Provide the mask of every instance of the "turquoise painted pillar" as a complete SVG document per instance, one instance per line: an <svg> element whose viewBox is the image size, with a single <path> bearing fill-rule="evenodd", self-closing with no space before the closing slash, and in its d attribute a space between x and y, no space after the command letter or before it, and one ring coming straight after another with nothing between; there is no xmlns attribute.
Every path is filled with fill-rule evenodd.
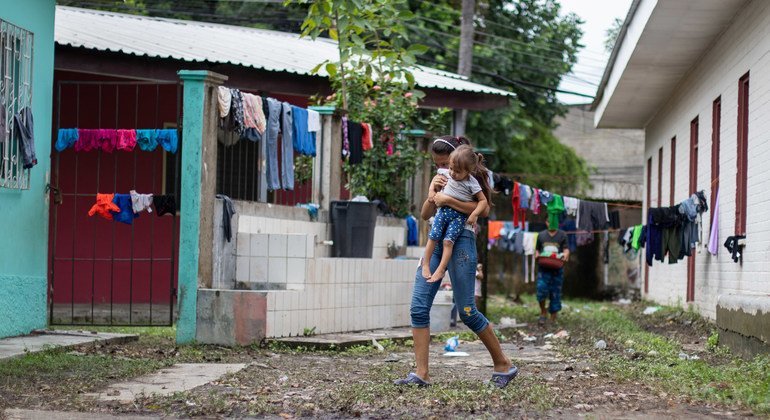
<svg viewBox="0 0 770 420"><path fill-rule="evenodd" d="M188 344L195 341L197 316L197 288L210 286L212 269L213 220L216 180L216 124L217 114L216 103L217 99L216 88L227 80L226 76L212 72L199 70L182 70L177 73L184 84L183 95L181 201L179 251L178 299L177 344Z"/></svg>

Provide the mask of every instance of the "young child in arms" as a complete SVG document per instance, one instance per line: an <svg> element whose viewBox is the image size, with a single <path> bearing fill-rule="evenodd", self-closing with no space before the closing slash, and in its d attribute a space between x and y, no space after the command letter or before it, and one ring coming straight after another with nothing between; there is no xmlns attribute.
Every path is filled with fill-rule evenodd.
<svg viewBox="0 0 770 420"><path fill-rule="evenodd" d="M483 157L467 145L462 145L450 154L449 169L439 169L438 173L447 177L447 183L441 192L462 202L478 201L476 208L469 216L449 207L439 207L431 228L423 259L422 269L423 275L430 282L438 281L443 278L452 254L454 243L465 228L466 223L474 227L478 218L488 205L488 198L491 193L487 171L483 164ZM442 258L439 265L434 273L430 273L430 261L438 240L443 240ZM428 197L432 199L436 192L431 190Z"/></svg>

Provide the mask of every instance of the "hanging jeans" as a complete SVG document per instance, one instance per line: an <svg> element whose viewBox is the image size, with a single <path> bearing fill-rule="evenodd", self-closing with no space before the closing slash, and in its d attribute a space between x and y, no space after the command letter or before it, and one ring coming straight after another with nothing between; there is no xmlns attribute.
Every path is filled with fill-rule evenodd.
<svg viewBox="0 0 770 420"><path fill-rule="evenodd" d="M267 158L266 173L267 188L270 191L281 189L281 185L279 177L278 156L278 136L280 129L280 121L282 106L280 102L273 98L268 97L267 99L269 114L267 122L266 139Z"/></svg>
<svg viewBox="0 0 770 420"><path fill-rule="evenodd" d="M295 182L294 175L294 156L293 133L293 123L292 108L290 104L282 102L282 149L281 180L284 190L293 190Z"/></svg>

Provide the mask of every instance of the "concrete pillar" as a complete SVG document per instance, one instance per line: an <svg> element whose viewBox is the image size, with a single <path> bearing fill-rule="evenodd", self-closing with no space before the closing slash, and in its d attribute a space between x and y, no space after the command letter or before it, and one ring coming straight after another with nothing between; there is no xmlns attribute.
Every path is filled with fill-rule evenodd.
<svg viewBox="0 0 770 420"><path fill-rule="evenodd" d="M179 250L178 301L177 343L182 344L192 343L195 339L196 331L197 291L199 287L210 287L212 276L213 219L216 188L216 151L217 95L216 88L227 80L226 76L212 72L200 70L182 70L177 73L184 84L183 97L182 157L181 204Z"/></svg>
<svg viewBox="0 0 770 420"><path fill-rule="evenodd" d="M329 210L331 201L339 199L343 175L341 163L342 144L341 119L335 112L334 107L310 107L320 113L322 117L322 130L317 139L317 155L314 160L313 179L313 202L318 203L322 209Z"/></svg>

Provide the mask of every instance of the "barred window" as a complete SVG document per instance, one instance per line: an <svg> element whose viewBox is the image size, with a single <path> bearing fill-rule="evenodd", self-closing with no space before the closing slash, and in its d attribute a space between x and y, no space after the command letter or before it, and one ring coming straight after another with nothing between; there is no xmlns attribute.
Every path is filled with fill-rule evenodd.
<svg viewBox="0 0 770 420"><path fill-rule="evenodd" d="M29 169L24 169L19 139L18 127L14 123L14 117L22 113L24 109L32 105L32 69L33 33L0 19L0 188L21 189L29 189Z"/></svg>

